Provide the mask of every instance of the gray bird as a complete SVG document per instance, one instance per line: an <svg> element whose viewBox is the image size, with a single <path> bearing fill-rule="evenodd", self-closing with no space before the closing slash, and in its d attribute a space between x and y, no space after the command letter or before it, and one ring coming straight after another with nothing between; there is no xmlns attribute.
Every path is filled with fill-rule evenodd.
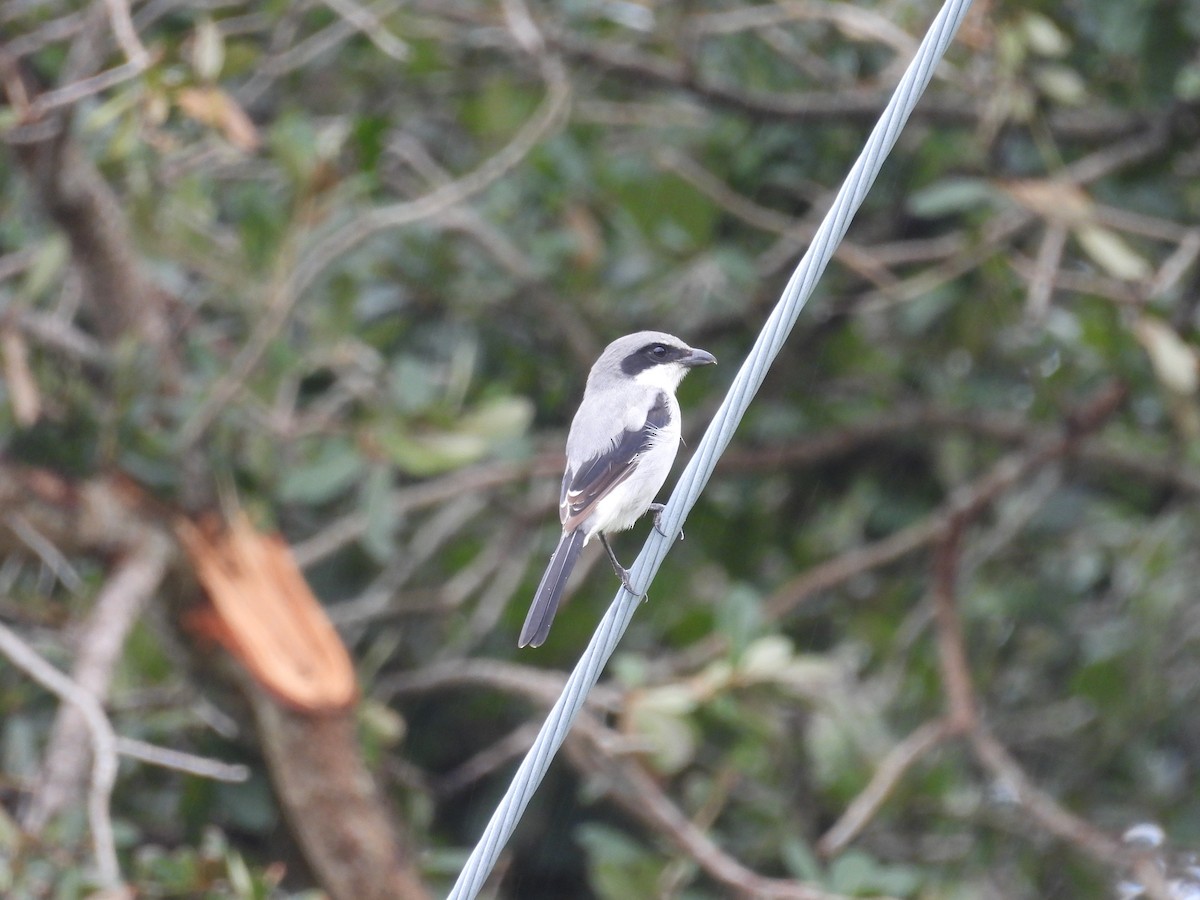
<svg viewBox="0 0 1200 900"><path fill-rule="evenodd" d="M588 540L598 535L623 586L635 594L628 572L618 561L605 535L630 528L647 510L655 510L656 525L663 506L653 502L670 472L681 438L680 410L674 392L690 368L717 363L712 353L690 347L678 338L662 332L644 331L617 339L606 348L590 371L582 401L570 427L566 448L567 463L560 494L560 517L563 527L562 536L537 589L519 638L519 647L542 645L547 636L569 576Z"/></svg>

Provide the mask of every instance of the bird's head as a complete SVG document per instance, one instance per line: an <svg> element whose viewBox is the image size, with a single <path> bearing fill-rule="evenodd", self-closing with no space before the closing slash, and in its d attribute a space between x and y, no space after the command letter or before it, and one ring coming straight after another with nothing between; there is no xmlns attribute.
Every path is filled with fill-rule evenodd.
<svg viewBox="0 0 1200 900"><path fill-rule="evenodd" d="M641 384L658 388L673 393L682 379L691 368L717 363L715 357L709 352L691 347L675 336L662 332L644 331L619 338L608 345L593 368L593 375L598 371L614 371Z"/></svg>

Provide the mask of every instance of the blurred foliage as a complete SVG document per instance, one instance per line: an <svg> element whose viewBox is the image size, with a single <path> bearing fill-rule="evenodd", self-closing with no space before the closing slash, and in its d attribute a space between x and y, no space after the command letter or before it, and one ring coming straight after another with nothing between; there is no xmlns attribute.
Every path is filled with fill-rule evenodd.
<svg viewBox="0 0 1200 900"><path fill-rule="evenodd" d="M0 429L8 457L79 473L120 468L167 500L194 492L183 444L198 447L213 479L291 538L361 667L364 744L425 856L430 883L444 891L512 771L506 763L460 791L439 788L467 761L543 711L509 684L396 693L395 677L473 656L565 670L574 662L616 586L602 561L581 584L542 650L517 653L515 637L555 535L556 478L524 468L542 452L556 457L590 362L609 339L639 328L666 328L721 359L680 390L692 448L937 5L927 1L795 6L608 2L535 5L531 12L570 80L569 110L497 177L392 229L373 216L483 171L552 102L554 70L518 46L499 3L362 3L376 24L355 29L324 3L167 2L135 4L135 23L154 65L77 105L74 134L121 198L147 273L170 295L181 358L172 376L140 345L107 347L100 367L26 334L43 409L35 425L17 420L9 377L0 384ZM1090 823L1116 834L1139 821L1159 822L1172 848L1200 847L1198 608L1197 244L1200 3L979 3L766 382L719 470L637 615L609 677L624 699L617 725L665 793L746 867L846 895L925 898L1107 896L1117 876L1041 832L960 745L946 744L912 769L850 848L826 859L814 849L892 747L945 706L930 617L930 555L922 549L819 590L793 609L770 600L811 567L919 523L1003 458L1065 425L1073 408L1113 378L1130 394L1081 459L1049 463L1003 492L966 533L958 591L969 657L987 723L1040 787ZM251 735L219 710L228 700L192 678L153 616L128 643L111 703L117 732L252 765L254 779L233 787L124 762L115 800L124 869L144 897L302 897L312 886L287 839ZM728 890L608 797L603 776L558 762L518 831L501 897L721 897ZM6 323L42 317L89 332L66 242L48 226L16 164L0 165L0 252L14 264L0 287ZM59 665L102 574L82 559L76 588L15 559L3 565L3 610ZM0 818L0 893L13 897L85 897L91 883L82 811L39 847L24 846L10 813ZM86 40L87 5L51 0L2 10L0 24L48 86L68 79L71 42ZM0 742L6 795L32 780L55 707L11 668L0 666ZM258 340L262 355L242 374L239 353ZM648 525L616 541L628 560ZM807 115L768 111L809 99ZM914 415L873 438L862 429ZM826 436L833 452L799 452ZM231 377L233 399L210 406Z"/></svg>

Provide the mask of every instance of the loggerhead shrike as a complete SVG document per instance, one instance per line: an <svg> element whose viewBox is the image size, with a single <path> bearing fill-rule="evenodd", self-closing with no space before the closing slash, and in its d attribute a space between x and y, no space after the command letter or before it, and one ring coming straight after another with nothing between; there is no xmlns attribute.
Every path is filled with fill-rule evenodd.
<svg viewBox="0 0 1200 900"><path fill-rule="evenodd" d="M646 330L617 339L608 346L591 369L582 401L570 427L566 448L567 463L560 494L560 516L563 526L562 536L537 589L517 645L539 647L547 636L566 583L582 549L591 538L598 535L623 586L634 594L628 571L619 564L605 535L630 528L644 513L653 508L657 518L663 506L653 502L671 469L681 438L680 410L674 392L690 367L717 363L712 353L692 348L673 335Z"/></svg>

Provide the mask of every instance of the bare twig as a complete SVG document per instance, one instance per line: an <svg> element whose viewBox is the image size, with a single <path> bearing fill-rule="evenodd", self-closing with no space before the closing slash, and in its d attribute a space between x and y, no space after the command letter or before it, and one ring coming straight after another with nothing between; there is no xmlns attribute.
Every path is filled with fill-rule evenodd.
<svg viewBox="0 0 1200 900"><path fill-rule="evenodd" d="M880 810L909 770L934 749L947 740L956 731L947 719L926 722L892 748L880 763L866 787L856 795L836 822L819 840L816 848L823 856L835 856L858 836Z"/></svg>
<svg viewBox="0 0 1200 900"><path fill-rule="evenodd" d="M486 688L522 696L548 707L557 699L566 680L566 674L497 661L472 659L448 661L380 680L376 686L376 694L388 698L395 696L465 687ZM599 684L588 696L589 705L601 713L610 713L619 710L622 705L622 692Z"/></svg>
<svg viewBox="0 0 1200 900"><path fill-rule="evenodd" d="M559 125L566 115L571 95L571 84L561 63L553 56L543 59L542 69L547 83L547 95L533 116L522 126L505 147L466 176L436 189L418 199L376 208L355 216L348 222L315 238L315 245L306 252L298 255L298 262L288 278L280 278L272 288L266 314L256 327L250 339L179 432L176 442L178 449L190 448L203 435L221 410L234 398L257 365L270 342L283 326L302 295L327 267L373 235L441 214L487 187L516 166L548 133Z"/></svg>
<svg viewBox="0 0 1200 900"><path fill-rule="evenodd" d="M113 32L128 61L143 70L149 63L149 54L143 45L132 22L128 0L104 0Z"/></svg>
<svg viewBox="0 0 1200 900"><path fill-rule="evenodd" d="M1156 119L1152 125L1137 130L1121 141L1106 144L1100 149L1064 167L1059 177L1069 182L1083 184L1094 182L1125 167L1145 160L1159 153L1166 145L1170 135L1170 119Z"/></svg>
<svg viewBox="0 0 1200 900"><path fill-rule="evenodd" d="M7 280L23 273L30 268L38 257L39 248L35 246L30 246L25 248L0 256L0 282Z"/></svg>
<svg viewBox="0 0 1200 900"><path fill-rule="evenodd" d="M502 0L506 23L512 36L525 53L536 57L545 53L545 40L524 0Z"/></svg>
<svg viewBox="0 0 1200 900"><path fill-rule="evenodd" d="M330 51L361 31L359 24L344 16L340 16L327 26L301 40L293 41L296 36L297 23L294 19L290 22L285 18L285 25L276 32L277 41L273 43L271 54L264 59L259 69L238 94L242 99L248 101L258 97L275 79L305 66L321 55ZM400 4L394 0L362 9L365 14L380 20ZM297 5L296 11L304 9Z"/></svg>
<svg viewBox="0 0 1200 900"><path fill-rule="evenodd" d="M629 753L629 739L601 724L594 715L584 714L564 746L569 760L586 773L603 772L614 797L631 815L665 837L711 876L738 896L787 900L833 900L836 896L796 881L764 877L750 870L726 852L678 808ZM444 663L382 681L376 687L385 696L469 687L484 687L522 695L549 706L557 699L565 679L562 674L491 661L471 660ZM456 789L501 762L509 753L516 754L528 736L521 728L468 763L452 782ZM599 684L589 696L589 704L597 715L621 709L622 693Z"/></svg>
<svg viewBox="0 0 1200 900"><path fill-rule="evenodd" d="M165 572L170 549L165 537L157 532L147 530L141 543L131 548L98 594L92 611L82 628L72 675L74 682L98 701L105 696L127 634L148 599L157 588ZM72 801L79 788L88 755L86 733L92 727L77 705L62 707L55 722L38 784L23 822L25 828L34 833L40 832L51 818Z"/></svg>
<svg viewBox="0 0 1200 900"><path fill-rule="evenodd" d="M321 0L329 7L368 39L384 54L397 61L406 61L410 55L408 45L389 30L374 11L352 0Z"/></svg>
<svg viewBox="0 0 1200 900"><path fill-rule="evenodd" d="M232 361L181 427L176 438L176 452L183 453L191 449L213 423L218 415L234 398L255 369L273 340L288 321L299 297L299 292L289 290L287 277L283 272L287 265L282 265L270 284L263 315L255 325L253 332L234 357Z"/></svg>
<svg viewBox="0 0 1200 900"><path fill-rule="evenodd" d="M925 295L942 285L976 268L999 251L1038 220L1036 216L1024 210L1015 209L1001 212L988 222L978 240L970 244L960 253L935 266L924 269L884 289L871 289L854 299L854 306L858 311L868 314L882 311Z"/></svg>
<svg viewBox="0 0 1200 900"><path fill-rule="evenodd" d="M1026 303L1027 314L1032 321L1041 322L1049 309L1055 283L1055 278L1062 260L1069 229L1062 222L1049 222L1040 244L1036 263L1031 276Z"/></svg>
<svg viewBox="0 0 1200 900"><path fill-rule="evenodd" d="M537 722L526 722L472 756L436 781L434 788L439 797L444 799L456 795L503 766L524 754L532 744L538 730Z"/></svg>
<svg viewBox="0 0 1200 900"><path fill-rule="evenodd" d="M1066 430L1026 451L1019 451L1003 458L986 474L976 481L959 489L934 513L879 541L853 550L804 572L778 589L765 603L765 614L772 619L778 618L815 593L844 582L854 575L895 560L929 543L952 527L957 517L973 515L993 501L1017 481L1051 461L1073 452L1083 436L1099 427L1115 410L1126 392L1120 384L1113 383L1098 392L1074 413L1072 424Z"/></svg>
<svg viewBox="0 0 1200 900"><path fill-rule="evenodd" d="M122 736L115 736L115 749L118 754L148 764L213 780L234 783L244 782L249 778L250 768L242 764L232 764Z"/></svg>
<svg viewBox="0 0 1200 900"><path fill-rule="evenodd" d="M743 775L733 765L727 765L712 778L710 791L702 804L690 816L693 825L702 832L707 832L712 828L727 805L731 794L743 779ZM657 900L671 900L681 894L696 867L694 860L686 856L682 856L663 870L658 879L656 894Z"/></svg>
<svg viewBox="0 0 1200 900"><path fill-rule="evenodd" d="M25 117L35 125L45 123L41 121L47 114L71 106L88 97L96 95L137 77L145 71L145 65L129 61L91 76L74 81L62 87L41 93L29 103L25 110ZM23 125L15 128L5 135L5 139L14 144L42 142L45 138L44 130Z"/></svg>
<svg viewBox="0 0 1200 900"><path fill-rule="evenodd" d="M87 799L88 816L99 877L105 887L119 887L122 881L114 840L109 804L117 772L117 755L113 731L98 699L43 658L13 631L0 622L0 651L16 666L77 711L82 720L91 744L92 758Z"/></svg>
<svg viewBox="0 0 1200 900"><path fill-rule="evenodd" d="M775 3L744 7L712 13L702 13L691 18L690 26L698 35L721 35L765 28L795 21L827 21L834 24L850 37L872 40L890 47L905 58L912 56L918 41L882 15L869 10L843 3L823 2L816 0L786 0Z"/></svg>
<svg viewBox="0 0 1200 900"><path fill-rule="evenodd" d="M398 515L438 505L465 493L484 491L508 485L530 477L544 477L562 472L561 455L546 453L527 461L487 463L454 472L440 478L395 490L390 501L394 513ZM353 513L331 523L319 533L293 547L293 553L300 567L311 566L364 535L367 525L365 514Z"/></svg>
<svg viewBox="0 0 1200 900"><path fill-rule="evenodd" d="M538 108L516 133L506 146L471 172L416 199L379 207L358 215L331 231L318 236L310 252L306 253L292 275L290 290L297 295L302 294L328 266L374 235L438 215L485 189L521 162L533 148L564 120L572 93L570 81L565 70L555 57L547 57L543 68L547 83L547 94Z"/></svg>
<svg viewBox="0 0 1200 900"><path fill-rule="evenodd" d="M956 731L960 732L973 728L978 720L977 708L970 671L967 661L957 599L957 574L962 533L966 523L964 515L952 518L938 540L933 559L932 593L941 681L948 705L947 724Z"/></svg>
<svg viewBox="0 0 1200 900"><path fill-rule="evenodd" d="M979 509L968 505L950 519L940 536L933 563L933 603L941 681L949 709L944 719L924 724L886 758L866 788L854 800L840 820L820 842L822 852L835 853L860 832L911 766L950 736L965 734L980 763L988 770L1002 789L1002 797L1024 809L1041 827L1096 860L1108 865L1133 867L1137 861L1119 842L1063 808L1051 797L1036 787L1002 744L988 730L979 717L977 699L966 659L965 638L957 606L956 585L960 542L965 524ZM1105 404L1097 403L1081 417L1094 427Z"/></svg>
<svg viewBox="0 0 1200 900"><path fill-rule="evenodd" d="M1128 862L1129 857L1118 841L1066 810L1045 792L1036 787L1000 742L993 737L984 727L971 730L970 739L978 759L997 781L1006 796L1025 810L1045 830L1105 865L1120 865Z"/></svg>
<svg viewBox="0 0 1200 900"><path fill-rule="evenodd" d="M823 563L813 566L780 587L764 603L765 615L772 620L780 618L811 596L846 582L855 576L894 561L925 546L935 538L944 523L937 514L923 519L873 543L849 550Z"/></svg>
<svg viewBox="0 0 1200 900"><path fill-rule="evenodd" d="M87 25L88 15L87 11L74 11L44 22L31 32L14 36L6 40L3 50L13 59L30 56L46 46L75 37ZM6 10L17 5L10 3L5 6Z"/></svg>
<svg viewBox="0 0 1200 900"><path fill-rule="evenodd" d="M1099 224L1118 230L1159 241L1175 244L1182 242L1193 229L1188 224L1175 222L1164 218L1096 203L1091 210L1091 218Z"/></svg>
<svg viewBox="0 0 1200 900"><path fill-rule="evenodd" d="M1096 273L1048 268L1040 253L1036 262L1016 252L1008 254L1008 260L1016 272L1029 283L1027 306L1031 317L1039 313L1038 305L1043 303L1042 309L1048 309L1052 292L1059 290L1102 297L1120 305L1141 306L1145 303L1145 292L1137 285ZM1053 238L1049 231L1046 237ZM1044 290L1044 296L1037 295Z"/></svg>
<svg viewBox="0 0 1200 900"><path fill-rule="evenodd" d="M887 101L886 93L878 89L848 88L832 91L816 91L798 94L772 94L744 90L738 87L700 78L690 65L657 58L612 41L598 41L560 30L547 32L548 44L573 60L644 82L681 88L715 104L750 116L777 119L836 118L840 121L866 122L877 116ZM914 114L946 123L970 123L976 118L975 103L945 98L928 98Z"/></svg>
<svg viewBox="0 0 1200 900"><path fill-rule="evenodd" d="M582 716L577 722L576 731L563 747L567 756L576 767L587 773L603 773L611 796L630 815L669 841L735 897L758 898L762 900L835 900L838 896L798 881L764 876L748 868L718 845L705 831L687 817L636 760L617 757L608 752L600 732L606 730L590 717Z"/></svg>
<svg viewBox="0 0 1200 900"><path fill-rule="evenodd" d="M871 124L887 101L883 90L828 90L782 96L737 90L737 88L710 84L698 77L691 63L679 63L632 47L626 42L598 40L566 30L544 27L548 45L571 60L642 86L647 84L684 90L718 108L725 108L747 116L775 121L782 119L828 119L840 123ZM1049 130L1065 141L1106 142L1167 126L1180 111L1169 111L1153 116L1140 112L1091 106L1085 109L1055 109L1048 114ZM977 126L983 119L982 104L972 98L926 97L914 112L915 120L946 125ZM438 3L429 5L445 20L476 28L494 25L486 7ZM884 44L892 42L887 35L873 35Z"/></svg>
<svg viewBox="0 0 1200 900"><path fill-rule="evenodd" d="M908 302L977 267L1037 221L1039 217L1024 209L1013 209L999 214L989 222L978 242L961 245L961 250L940 264L920 271L906 279L866 292L855 299L854 306L863 313L877 312L899 303ZM1146 299L1136 287L1087 273L1063 271L1058 267L1067 235L1062 226L1051 223L1035 264L1016 258L1014 264L1025 278L1031 282L1028 308L1035 319L1048 305L1052 291L1057 288L1100 294L1120 302L1139 303ZM1164 120L1119 142L1104 147L1063 168L1055 177L1065 183L1079 185L1092 183L1122 168L1155 155L1164 147L1169 130ZM1187 228L1150 216L1140 216L1105 207L1102 211L1104 220L1113 226L1165 240L1187 240ZM768 270L789 260L794 251L786 237L763 256L762 267ZM877 262L885 261L885 256L877 256Z"/></svg>
<svg viewBox="0 0 1200 900"><path fill-rule="evenodd" d="M486 498L468 494L456 498L440 508L428 519L400 557L386 568L384 572L358 597L340 603L331 613L330 619L340 627L362 625L388 610L399 588L417 568L435 554L466 525L475 519L486 504Z"/></svg>
<svg viewBox="0 0 1200 900"><path fill-rule="evenodd" d="M683 178L727 211L753 227L779 234L798 245L807 244L811 239L819 222L815 219L811 222L796 219L758 204L739 194L696 163L680 153L667 150L657 156L659 165ZM851 241L843 240L835 255L842 264L883 290L893 286L897 279L864 248Z"/></svg>
<svg viewBox="0 0 1200 900"><path fill-rule="evenodd" d="M458 633L450 638L435 657L441 659L467 655L470 649L492 633L517 589L531 561L537 541L528 537L521 529L514 529L512 534L494 543L499 552L484 570L490 573L487 581L480 584L481 592L472 612ZM460 604L466 598L464 593L460 598L450 597L451 602Z"/></svg>
<svg viewBox="0 0 1200 900"><path fill-rule="evenodd" d="M84 591L84 583L71 563L61 551L18 511L5 515L3 521L22 542L42 560L62 585L76 595Z"/></svg>
<svg viewBox="0 0 1200 900"><path fill-rule="evenodd" d="M40 314L30 311L16 313L16 325L23 333L37 342L92 366L109 370L113 364L113 358L95 339L57 316Z"/></svg>
<svg viewBox="0 0 1200 900"><path fill-rule="evenodd" d="M1175 286L1183 276L1194 264L1200 253L1200 230L1192 229L1185 234L1175 251L1165 260L1147 289L1147 296L1151 298L1160 297Z"/></svg>

